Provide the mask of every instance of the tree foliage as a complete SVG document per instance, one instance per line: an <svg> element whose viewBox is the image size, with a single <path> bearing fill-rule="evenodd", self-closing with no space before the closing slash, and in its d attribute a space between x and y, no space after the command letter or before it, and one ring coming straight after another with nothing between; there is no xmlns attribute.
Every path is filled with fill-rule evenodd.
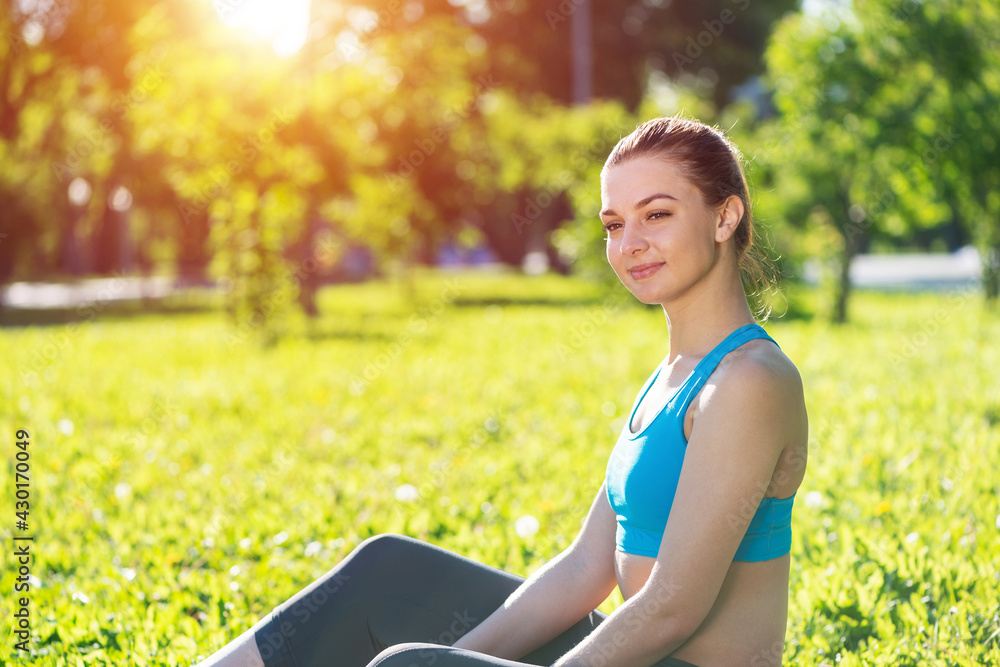
<svg viewBox="0 0 1000 667"><path fill-rule="evenodd" d="M799 14L785 19L778 27L766 55L778 118L760 128L753 147L770 175L775 204L785 218L800 228L827 224L837 231L838 276L833 320L846 320L850 261L873 236L901 238L918 228L934 226L956 218L968 227L987 263L984 275L989 286L995 261L998 212L988 193L1000 172L990 118L997 119L997 74L1000 69L995 42L999 26L997 10L984 3L957 0L937 3L868 2L814 16Z"/></svg>
<svg viewBox="0 0 1000 667"><path fill-rule="evenodd" d="M905 240L917 229L959 222L986 257L987 288L995 294L998 267L996 113L999 92L996 7L971 0L894 5L882 0L820 15L788 14L768 47L766 64L777 117L769 120L744 103L730 104L736 85L763 68L758 55L771 25L795 5L784 0L757 6L738 0L703 3L592 3L595 102L568 107L573 2L313 2L304 47L283 57L224 24L245 6L186 0L131 5L117 0L28 4L7 0L0 21L7 38L0 48L0 277L173 268L183 280L223 279L236 320L263 324L294 300L313 315L317 285L355 248L364 245L390 266L433 261L443 243L487 244L498 258L515 266L542 252L559 271L604 262L596 206L599 168L613 144L643 119L684 110L731 131L750 159L764 220L773 220L777 244L793 251L828 248L830 232L843 262L838 312L846 317L848 261L872 239Z"/></svg>

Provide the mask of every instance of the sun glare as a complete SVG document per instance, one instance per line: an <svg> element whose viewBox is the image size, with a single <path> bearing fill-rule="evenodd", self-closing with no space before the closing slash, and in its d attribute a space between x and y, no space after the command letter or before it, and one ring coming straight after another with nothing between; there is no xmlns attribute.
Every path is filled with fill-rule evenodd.
<svg viewBox="0 0 1000 667"><path fill-rule="evenodd" d="M297 52L306 42L309 23L310 0L212 0L212 4L223 23L244 33L248 39L267 42L279 56L290 56Z"/></svg>

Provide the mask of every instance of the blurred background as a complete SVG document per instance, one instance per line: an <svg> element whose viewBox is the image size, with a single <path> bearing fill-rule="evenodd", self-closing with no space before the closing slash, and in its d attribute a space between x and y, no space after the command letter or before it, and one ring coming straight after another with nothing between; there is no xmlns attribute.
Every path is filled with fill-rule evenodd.
<svg viewBox="0 0 1000 667"><path fill-rule="evenodd" d="M809 469L794 516L786 663L816 667L1000 664L1000 486L983 470L1000 469L1000 3L993 0L147 0L0 0L0 430L9 452L0 487L30 495L30 508L0 524L0 539L31 536L31 651L0 644L0 665L190 665L222 647L376 533L401 532L525 576L571 543L643 381L667 350L661 309L637 304L608 268L599 210L599 171L613 145L644 119L682 113L723 129L744 153L762 244L777 264L783 287L773 301L774 337L800 370L810 415ZM0 568L0 589L12 592L23 571L13 564ZM14 598L0 613L0 635L14 637ZM609 613L623 600L617 591L601 607Z"/></svg>
<svg viewBox="0 0 1000 667"><path fill-rule="evenodd" d="M156 298L185 288L212 289L232 315L266 323L284 308L318 315L316 292L324 285L401 274L422 266L504 266L528 273L576 273L607 281L597 209L599 169L613 144L645 118L682 112L725 129L743 150L763 232L786 282L804 281L822 286L831 320L846 320L851 285L931 287L975 283L995 303L1000 272L1000 6L989 0L710 0L706 1L470 0L166 0L159 2L3 0L0 9L0 298L0 309L66 307L100 298Z"/></svg>

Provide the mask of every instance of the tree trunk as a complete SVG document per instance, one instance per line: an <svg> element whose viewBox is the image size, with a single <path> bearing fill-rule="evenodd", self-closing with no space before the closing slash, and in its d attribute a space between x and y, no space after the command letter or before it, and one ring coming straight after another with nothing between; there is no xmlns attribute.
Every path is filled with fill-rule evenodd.
<svg viewBox="0 0 1000 667"><path fill-rule="evenodd" d="M307 220L301 237L298 244L298 258L296 274L298 278L298 302L309 319L315 319L318 315L318 308L316 302L316 296L318 281L317 271L318 265L315 256L314 246L315 234L317 227L317 212L311 206L307 213Z"/></svg>
<svg viewBox="0 0 1000 667"><path fill-rule="evenodd" d="M181 221L176 230L177 240L176 268L178 279L185 284L203 284L207 282L207 270L212 257L212 251L209 246L210 234L210 222L207 209L191 209L190 213L183 216ZM178 207L188 206L185 202L177 200Z"/></svg>
<svg viewBox="0 0 1000 667"><path fill-rule="evenodd" d="M851 263L861 247L862 235L849 233L844 235L844 245L840 264L840 268L836 290L834 307L831 320L836 324L846 324L848 304L851 289L850 278L850 271Z"/></svg>
<svg viewBox="0 0 1000 667"><path fill-rule="evenodd" d="M111 206L106 193L113 191L115 187L115 182L109 179L106 191L101 191L104 198L102 212L96 223L93 235L94 241L93 268L96 273L102 275L109 275L114 271L120 268L120 260L121 228L117 219L118 214Z"/></svg>
<svg viewBox="0 0 1000 667"><path fill-rule="evenodd" d="M402 257L398 266L398 272L396 279L404 299L411 308L417 303L418 297L415 273L415 266L416 262L412 255L409 253Z"/></svg>
<svg viewBox="0 0 1000 667"><path fill-rule="evenodd" d="M983 282L985 297L988 304L996 302L1000 291L1000 247L991 247L986 250L983 257Z"/></svg>

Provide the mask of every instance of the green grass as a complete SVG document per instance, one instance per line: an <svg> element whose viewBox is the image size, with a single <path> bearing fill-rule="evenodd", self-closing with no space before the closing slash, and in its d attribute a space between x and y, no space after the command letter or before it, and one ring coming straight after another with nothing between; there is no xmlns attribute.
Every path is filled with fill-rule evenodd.
<svg viewBox="0 0 1000 667"><path fill-rule="evenodd" d="M145 315L108 308L94 322L0 328L0 430L7 463L0 473L5 500L0 660L41 665L186 665L220 647L345 556L365 537L389 531L410 534L525 576L570 543L603 477L608 453L642 382L667 351L663 315L573 280L463 274L421 275L411 294L397 285L369 284L324 289L321 321L308 325L298 315L280 319L278 342L261 348L251 327L235 328L217 311ZM802 372L810 414L811 458L794 517L787 665L975 665L1000 663L1000 372L1000 316L984 313L980 296L860 294L852 302L853 323L838 329L812 317L773 321L767 328ZM41 586L30 591L34 655L14 655L11 630L16 564L13 559L15 431L30 431L32 570ZM514 532L514 520L529 513L541 522L539 533L523 539ZM395 491L406 483L419 489L417 502L397 501ZM798 313L819 301L809 291L795 295ZM602 607L611 611L621 600L614 595Z"/></svg>

